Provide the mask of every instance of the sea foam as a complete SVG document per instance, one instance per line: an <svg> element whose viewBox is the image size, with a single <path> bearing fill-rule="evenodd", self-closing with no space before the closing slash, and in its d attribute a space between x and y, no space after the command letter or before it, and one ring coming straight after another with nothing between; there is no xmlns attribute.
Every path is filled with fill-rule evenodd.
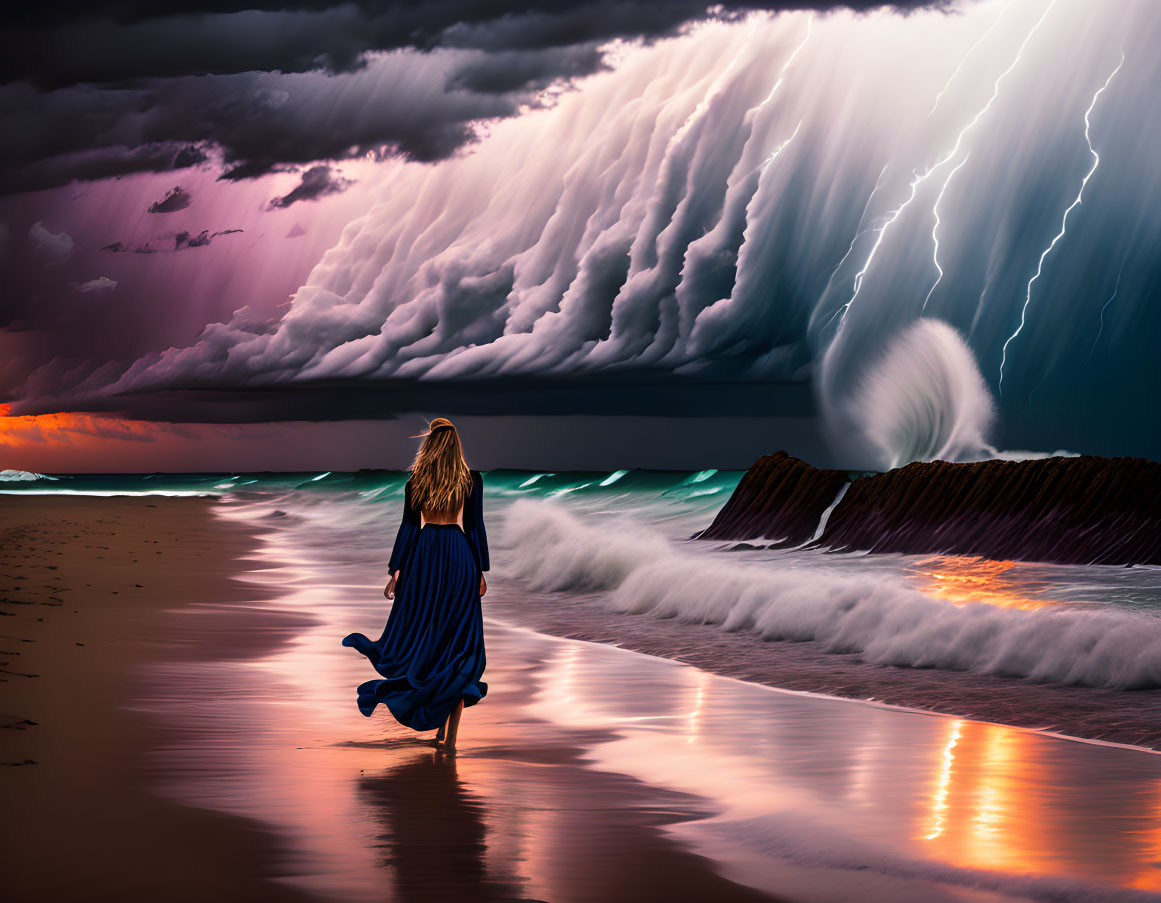
<svg viewBox="0 0 1161 903"><path fill-rule="evenodd" d="M55 480L58 478L37 473L21 471L21 470L6 469L0 471L0 482L32 481L45 479L50 480Z"/></svg>
<svg viewBox="0 0 1161 903"><path fill-rule="evenodd" d="M1129 612L999 608L982 602L955 603L926 596L895 574L838 574L781 566L778 560L732 564L678 546L657 531L622 517L591 525L557 502L518 498L509 509L498 538L515 575L540 590L606 590L605 603L614 610L717 626L726 631L751 631L770 640L819 642L826 651L856 653L869 663L966 671L1085 686L1136 689L1161 687L1161 619Z"/></svg>

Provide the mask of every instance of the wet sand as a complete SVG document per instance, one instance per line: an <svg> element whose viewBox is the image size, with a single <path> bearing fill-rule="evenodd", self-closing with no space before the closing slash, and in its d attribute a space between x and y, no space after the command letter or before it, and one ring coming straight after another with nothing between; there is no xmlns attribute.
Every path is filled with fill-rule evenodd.
<svg viewBox="0 0 1161 903"><path fill-rule="evenodd" d="M1 893L10 901L151 898L302 901L306 895L268 880L280 874L287 850L278 837L248 820L163 799L152 793L143 766L145 752L160 739L150 718L121 708L134 689L135 669L164 651L157 625L162 609L208 598L236 607L235 619L256 630L287 630L302 620L297 614L288 625L271 611L246 605L258 594L230 578L255 542L249 531L211 516L211 500L195 498L141 499L0 496L0 796L4 801L0 838L4 859Z"/></svg>
<svg viewBox="0 0 1161 903"><path fill-rule="evenodd" d="M293 693L268 698L247 688L265 658L285 653L318 619L307 611L279 607L279 587L239 582L234 575L257 566L253 530L212 515L212 498L0 497L0 691L3 896L10 900L113 899L240 900L373 899L529 899L517 854L510 874L491 866L490 815L462 779L463 759L438 753L411 732L383 732L382 722L365 720L346 697L328 714L354 738L334 736L318 769L300 746L269 747L307 724ZM568 833L569 845L537 865L553 869L549 899L644 898L770 900L770 896L719 878L708 859L689 853L658 827L710 814L698 799L642 784L622 775L594 772L583 760L584 747L605 733L588 730L554 734L547 742L524 745L530 737L517 720L501 729L505 743L492 748L487 767L526 789L506 804L516 844L530 841L527 826L544 817L536 788L551 788L553 821ZM337 818L329 799L335 781L360 814L356 825ZM303 848L302 836L334 846L314 851ZM336 639L331 657L349 663ZM503 708L498 691L488 703L494 712ZM279 771L282 756L294 759L293 767Z"/></svg>
<svg viewBox="0 0 1161 903"><path fill-rule="evenodd" d="M4 880L14 899L54 899L68 893L189 898L375 900L760 900L840 901L1161 900L1161 756L1138 750L1068 740L1010 727L762 687L621 648L539 634L500 618L496 595L518 591L498 573L485 600L489 694L465 712L457 755L447 756L380 710L368 720L355 707L355 685L373 676L365 659L339 644L346 632L381 630L389 604L317 536L312 548L295 548L285 534L261 532L262 514L227 499L0 499L0 583L10 600L62 605L2 605L8 671L41 674L39 678L5 676L3 761L37 761L4 768L4 848L13 863Z"/></svg>

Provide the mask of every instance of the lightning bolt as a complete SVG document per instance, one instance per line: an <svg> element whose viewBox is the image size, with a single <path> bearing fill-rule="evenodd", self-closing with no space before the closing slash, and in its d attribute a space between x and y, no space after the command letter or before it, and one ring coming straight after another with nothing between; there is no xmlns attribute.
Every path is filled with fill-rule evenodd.
<svg viewBox="0 0 1161 903"><path fill-rule="evenodd" d="M958 155L964 139L989 110L998 96L1000 85L1019 63L1027 46L1044 21L1048 14L1056 4L1056 0L1051 0L1039 18L1029 31L1010 64L995 80L991 95L986 103L960 132L953 147L921 174L917 174L910 184L910 190L907 199L889 215L887 220L879 231L878 236L861 270L855 275L852 297L833 314L827 325L838 316L839 320L838 330L842 328L846 313L857 298L865 275L874 259L889 229L914 199L919 186L945 163Z"/></svg>
<svg viewBox="0 0 1161 903"><path fill-rule="evenodd" d="M1017 337L1024 327L1033 285L1042 274L1044 262L1058 242L1066 233L1068 218L1072 210L1082 202L1083 194L1088 181L1099 166L1100 157L1092 144L1090 133L1090 116L1100 97L1123 66L1125 56L1122 49L1120 62L1106 80L1100 89L1096 91L1084 116L1085 128L1085 139L1093 159L1090 168L1083 178L1076 197L1063 214L1060 230L1041 254L1036 272L1028 282L1025 301L1022 308L1020 322L1016 329L1003 345L998 385L998 392L1002 397L1002 386L1008 346Z"/></svg>
<svg viewBox="0 0 1161 903"><path fill-rule="evenodd" d="M942 98L973 53L984 41L996 27L1001 19L1012 4L1013 0L1009 0L1001 10L987 30L983 33L969 49L959 64L949 77L942 90L937 95L928 116L933 114L937 108Z"/></svg>
<svg viewBox="0 0 1161 903"><path fill-rule="evenodd" d="M784 81L787 73L793 64L796 58L806 45L811 35L814 18L813 14L808 18L807 27L803 37L781 68L777 80L761 103L747 114L749 123L753 121L753 117L770 103L778 92ZM804 120L800 120L793 134L773 150L760 165L753 169L760 169L762 174L797 134Z"/></svg>
<svg viewBox="0 0 1161 903"><path fill-rule="evenodd" d="M801 41L785 62L779 73L779 77L764 100L759 105L759 109L765 107L774 97L785 80L785 76L799 54L808 42L812 31L814 17L812 13L808 19L805 33Z"/></svg>
<svg viewBox="0 0 1161 903"><path fill-rule="evenodd" d="M870 229L862 230L861 227L872 200L882 185L882 178L890 164L886 163L882 169L877 180L874 188L868 197L856 226L856 234L852 240L847 251L832 270L828 278L827 288L829 288L830 281L850 256L859 237L867 233Z"/></svg>
<svg viewBox="0 0 1161 903"><path fill-rule="evenodd" d="M841 329L846 313L856 299L861 289L863 279L873 260L879 248L888 229L898 218L915 196L918 186L932 170L910 182L910 193L904 203L890 213L887 220L878 232L876 240L863 266L855 276L852 297L836 311L827 322L828 326L837 316L839 320L839 329Z"/></svg>
<svg viewBox="0 0 1161 903"><path fill-rule="evenodd" d="M793 133L773 150L760 167L763 174L769 166L775 160L797 135L802 125L804 120L800 120Z"/></svg>
<svg viewBox="0 0 1161 903"><path fill-rule="evenodd" d="M1103 320L1104 314L1107 308L1117 296L1126 261L1123 260L1116 282L1113 293L1101 308L1100 315L1100 326L1089 355L1090 360L1103 331Z"/></svg>
<svg viewBox="0 0 1161 903"><path fill-rule="evenodd" d="M983 311L983 302L992 284L997 269L992 265L989 270L985 284L978 298L975 311L968 333L969 344L973 337Z"/></svg>
<svg viewBox="0 0 1161 903"><path fill-rule="evenodd" d="M939 249L938 230L941 223L939 212L939 206L950 183L956 174L966 163L970 155L970 149L960 163L952 169L944 183L938 196L933 206L933 212L935 219L932 231L933 247L933 261L938 274L936 279L924 300L921 311L925 312L927 304L935 290L942 280L944 273L938 258Z"/></svg>

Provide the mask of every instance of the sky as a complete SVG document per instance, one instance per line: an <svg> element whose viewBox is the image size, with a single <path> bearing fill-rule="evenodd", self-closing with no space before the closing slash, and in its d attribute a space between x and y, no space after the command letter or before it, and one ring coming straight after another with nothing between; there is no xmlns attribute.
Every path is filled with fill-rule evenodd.
<svg viewBox="0 0 1161 903"><path fill-rule="evenodd" d="M1161 300L1161 96L1161 6L1148 0L952 0L933 3L442 2L432 3L119 3L6 9L0 48L0 467L39 472L404 468L427 419L449 415L461 428L471 465L486 468L745 467L760 454L782 449L820 466L883 470L915 460L1093 454L1160 458Z"/></svg>

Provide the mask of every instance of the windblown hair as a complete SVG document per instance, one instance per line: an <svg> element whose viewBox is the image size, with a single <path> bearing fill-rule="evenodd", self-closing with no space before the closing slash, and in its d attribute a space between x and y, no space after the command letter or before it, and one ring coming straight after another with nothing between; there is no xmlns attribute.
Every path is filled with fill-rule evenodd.
<svg viewBox="0 0 1161 903"><path fill-rule="evenodd" d="M420 434L424 439L411 466L412 504L415 509L425 508L441 512L455 512L465 503L472 488L472 478L456 428L448 418L438 417L430 422L426 433Z"/></svg>

